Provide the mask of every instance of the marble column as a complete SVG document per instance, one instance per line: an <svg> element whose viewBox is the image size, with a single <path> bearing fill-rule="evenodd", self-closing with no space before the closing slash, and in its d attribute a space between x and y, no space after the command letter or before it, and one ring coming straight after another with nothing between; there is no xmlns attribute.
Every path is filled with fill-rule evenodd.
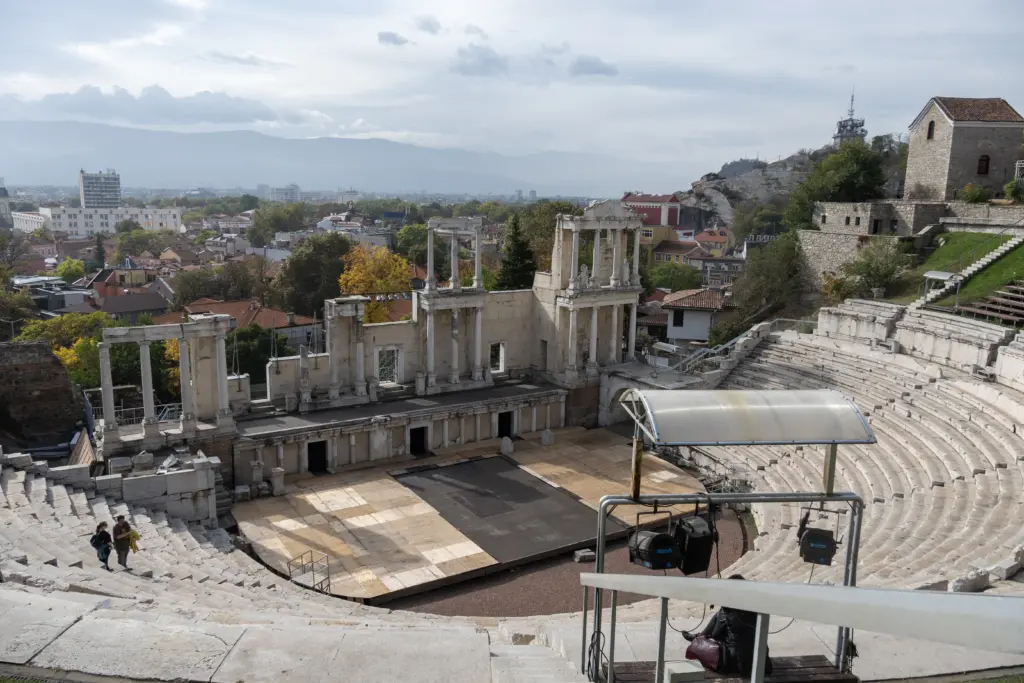
<svg viewBox="0 0 1024 683"><path fill-rule="evenodd" d="M579 266L580 236L579 228L573 227L572 232L572 245L570 269L570 276L569 289L576 289Z"/></svg>
<svg viewBox="0 0 1024 683"><path fill-rule="evenodd" d="M570 371L577 371L577 310L574 308L569 310L569 319L568 342L569 346L568 365Z"/></svg>
<svg viewBox="0 0 1024 683"><path fill-rule="evenodd" d="M104 423L103 428L105 432L117 429L110 357L110 344L106 342L101 342L97 344L99 353L102 404Z"/></svg>
<svg viewBox="0 0 1024 683"><path fill-rule="evenodd" d="M192 351L190 342L186 339L179 339L179 376L181 399L182 404L179 425L182 438L188 438L195 435L197 424L194 403L194 388L192 384L192 368L191 355Z"/></svg>
<svg viewBox="0 0 1024 683"><path fill-rule="evenodd" d="M560 398L559 414L559 418L558 427L562 429L565 425L566 417L566 408L565 397Z"/></svg>
<svg viewBox="0 0 1024 683"><path fill-rule="evenodd" d="M226 357L226 343L224 335L217 335L216 340L216 367L218 387L218 416L227 417L231 415L228 396L227 366Z"/></svg>
<svg viewBox="0 0 1024 683"><path fill-rule="evenodd" d="M611 307L611 336L609 346L609 363L616 364L619 362L619 352L621 343L618 331L618 320L620 313L620 305L616 304Z"/></svg>
<svg viewBox="0 0 1024 683"><path fill-rule="evenodd" d="M299 473L307 472L309 468L308 465L308 452L309 443L308 439L304 439L299 442L299 462L298 469Z"/></svg>
<svg viewBox="0 0 1024 683"><path fill-rule="evenodd" d="M598 319L599 307L595 305L591 309L591 315L589 355L588 359L587 368L589 374L596 375L598 366Z"/></svg>
<svg viewBox="0 0 1024 683"><path fill-rule="evenodd" d="M476 226L474 234L474 274L473 287L478 290L483 289L482 274L481 241L481 226Z"/></svg>
<svg viewBox="0 0 1024 683"><path fill-rule="evenodd" d="M617 288L620 284L621 250L621 231L613 229L609 231L612 241L613 252L612 257L612 268L610 280L610 285Z"/></svg>
<svg viewBox="0 0 1024 683"><path fill-rule="evenodd" d="M337 319L332 313L330 307L324 306L325 317L324 322L326 341L324 349L328 355L329 375L328 398L333 400L338 398L340 393L340 379L339 372L341 364L340 358L336 358L334 351L333 335L337 326Z"/></svg>
<svg viewBox="0 0 1024 683"><path fill-rule="evenodd" d="M436 380L434 358L434 345L435 341L434 326L434 311L428 311L427 314L426 364L427 370L427 386L430 387L436 386Z"/></svg>
<svg viewBox="0 0 1024 683"><path fill-rule="evenodd" d="M480 414L477 412L474 416L474 441L481 441L480 426Z"/></svg>
<svg viewBox="0 0 1024 683"><path fill-rule="evenodd" d="M427 292L433 291L436 282L434 272L434 229L428 226L427 231L427 277L424 287Z"/></svg>
<svg viewBox="0 0 1024 683"><path fill-rule="evenodd" d="M348 435L349 455L348 460L350 464L356 462L356 434L353 432Z"/></svg>
<svg viewBox="0 0 1024 683"><path fill-rule="evenodd" d="M472 378L475 382L483 380L482 356L482 330L483 308L478 306L475 311L474 348Z"/></svg>
<svg viewBox="0 0 1024 683"><path fill-rule="evenodd" d="M357 338L355 354L355 392L357 396L365 396L367 391L366 389L365 366L365 348L362 334L361 323L359 323L360 327Z"/></svg>
<svg viewBox="0 0 1024 683"><path fill-rule="evenodd" d="M641 236L641 228L636 228L634 232L633 257L632 262L632 273L630 279L631 284L635 287L640 285L639 268Z"/></svg>
<svg viewBox="0 0 1024 683"><path fill-rule="evenodd" d="M459 275L459 251L458 236L456 231L453 227L451 234L450 251L451 276L450 274L450 289L457 291L461 290L461 285Z"/></svg>
<svg viewBox="0 0 1024 683"><path fill-rule="evenodd" d="M550 416L551 403L547 402L545 405L545 429L551 429L551 414Z"/></svg>
<svg viewBox="0 0 1024 683"><path fill-rule="evenodd" d="M635 348L636 344L636 336L637 320L638 304L634 302L630 306L630 313L628 335L628 341L627 356L628 360L635 360L636 356Z"/></svg>
<svg viewBox="0 0 1024 683"><path fill-rule="evenodd" d="M276 445L276 451L277 467L283 468L285 460L284 449L284 443L279 441Z"/></svg>
<svg viewBox="0 0 1024 683"><path fill-rule="evenodd" d="M537 432L537 408L534 404L531 408L531 427L530 432Z"/></svg>
<svg viewBox="0 0 1024 683"><path fill-rule="evenodd" d="M150 341L143 341L138 343L140 352L141 379L143 396L144 416L143 424L152 424L157 422L155 414L154 395L150 351Z"/></svg>
<svg viewBox="0 0 1024 683"><path fill-rule="evenodd" d="M594 231L594 240L592 256L591 282L594 287L600 286L598 278L599 274L600 256L600 235L601 231L599 229Z"/></svg>
<svg viewBox="0 0 1024 683"><path fill-rule="evenodd" d="M458 311L454 309L451 312L451 361L449 379L450 384L459 384L459 359L460 353L459 334Z"/></svg>
<svg viewBox="0 0 1024 683"><path fill-rule="evenodd" d="M447 448L449 445L449 419L445 418L442 422L442 447Z"/></svg>

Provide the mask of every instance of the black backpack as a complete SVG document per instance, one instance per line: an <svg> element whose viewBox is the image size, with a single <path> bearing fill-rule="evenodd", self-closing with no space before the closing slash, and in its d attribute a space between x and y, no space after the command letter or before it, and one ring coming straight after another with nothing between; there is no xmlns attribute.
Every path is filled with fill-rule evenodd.
<svg viewBox="0 0 1024 683"><path fill-rule="evenodd" d="M91 546L98 549L100 545L99 534L95 534L91 537L90 542Z"/></svg>

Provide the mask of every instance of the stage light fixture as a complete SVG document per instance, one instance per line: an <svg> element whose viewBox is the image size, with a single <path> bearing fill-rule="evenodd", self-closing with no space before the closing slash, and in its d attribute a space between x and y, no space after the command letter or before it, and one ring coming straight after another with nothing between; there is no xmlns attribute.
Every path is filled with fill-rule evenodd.
<svg viewBox="0 0 1024 683"><path fill-rule="evenodd" d="M661 570L679 568L681 556L679 545L674 536L668 533L645 530L637 530L631 536L628 543L629 556L632 563L653 570Z"/></svg>
<svg viewBox="0 0 1024 683"><path fill-rule="evenodd" d="M800 557L806 562L814 564L831 566L837 547L837 543L831 530L812 528L805 528L799 540L800 548Z"/></svg>
<svg viewBox="0 0 1024 683"><path fill-rule="evenodd" d="M679 546L682 557L680 569L684 575L688 575L706 572L710 565L712 554L716 540L714 531L705 518L697 516L681 519L674 527L674 536Z"/></svg>

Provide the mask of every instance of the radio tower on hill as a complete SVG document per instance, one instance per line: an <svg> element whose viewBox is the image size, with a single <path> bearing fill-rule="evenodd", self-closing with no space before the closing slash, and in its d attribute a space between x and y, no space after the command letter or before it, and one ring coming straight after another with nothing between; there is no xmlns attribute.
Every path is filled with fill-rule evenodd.
<svg viewBox="0 0 1024 683"><path fill-rule="evenodd" d="M833 137L833 145L838 148L843 142L854 139L865 140L867 133L865 126L865 120L855 118L854 113L854 93L851 93L850 105L847 118L842 120L838 121L835 133Z"/></svg>

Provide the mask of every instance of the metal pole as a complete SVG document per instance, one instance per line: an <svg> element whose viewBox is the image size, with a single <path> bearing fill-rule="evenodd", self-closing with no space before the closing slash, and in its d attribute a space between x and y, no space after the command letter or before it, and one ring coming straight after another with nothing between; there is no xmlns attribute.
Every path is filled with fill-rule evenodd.
<svg viewBox="0 0 1024 683"><path fill-rule="evenodd" d="M608 649L608 671L606 677L607 683L614 683L615 678L614 667L614 658L616 631L617 591L612 591L611 596L610 617Z"/></svg>
<svg viewBox="0 0 1024 683"><path fill-rule="evenodd" d="M588 592L585 586L583 592L582 628L581 649L581 672L586 676L587 666L587 624L588 602Z"/></svg>
<svg viewBox="0 0 1024 683"><path fill-rule="evenodd" d="M753 663L750 679L751 683L763 683L765 666L767 655L767 643L769 631L770 614L758 613L757 617L755 639L755 645L753 657Z"/></svg>
<svg viewBox="0 0 1024 683"><path fill-rule="evenodd" d="M856 586L856 575L859 550L860 530L863 512L863 504L858 502L852 502L850 506L850 516L847 535L847 549L844 570L843 586ZM837 640L834 658L834 665L841 671L845 671L845 654L850 638L850 629L840 626L837 632Z"/></svg>
<svg viewBox="0 0 1024 683"><path fill-rule="evenodd" d="M658 650L655 681L659 683L663 680L664 674L666 634L668 615L668 598L661 598L660 614L659 621L659 635Z"/></svg>
<svg viewBox="0 0 1024 683"><path fill-rule="evenodd" d="M607 518L618 505L612 500L617 496L606 496L601 499L599 507L598 523L595 554L595 572L601 574L604 570L605 548L605 534ZM600 632L602 619L601 606L603 597L601 589L595 587L594 592L595 603L594 608L594 632Z"/></svg>

